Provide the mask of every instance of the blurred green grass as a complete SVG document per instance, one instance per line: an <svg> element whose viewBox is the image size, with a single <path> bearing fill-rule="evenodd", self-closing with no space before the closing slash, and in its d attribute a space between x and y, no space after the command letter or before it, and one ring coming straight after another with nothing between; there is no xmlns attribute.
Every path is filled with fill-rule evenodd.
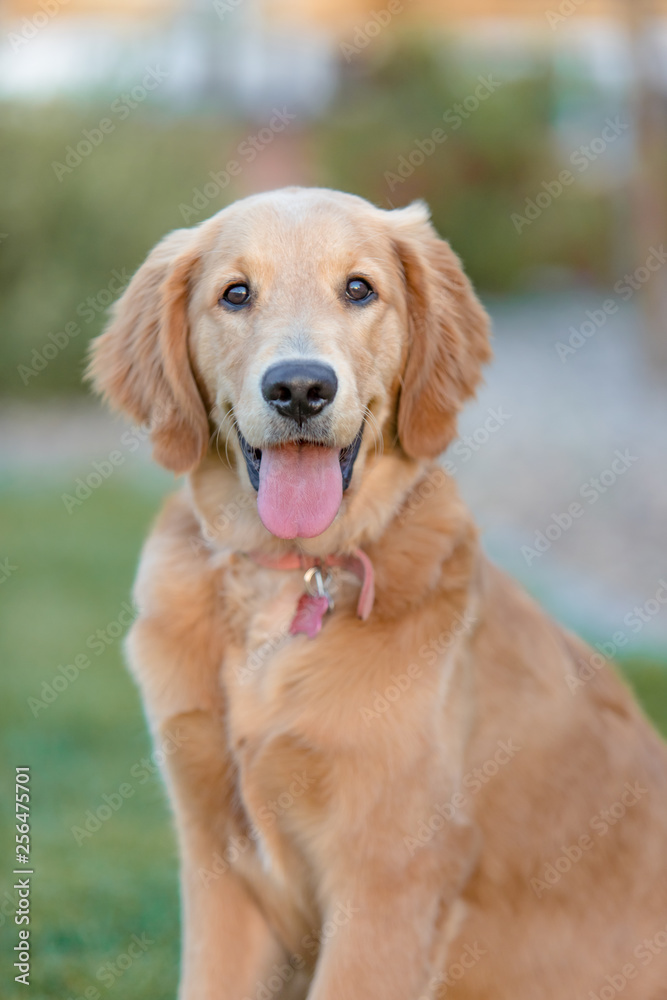
<svg viewBox="0 0 667 1000"><path fill-rule="evenodd" d="M115 621L128 597L140 547L159 502L162 480L147 489L122 470L69 515L60 494L71 489L72 479L19 481L6 477L0 488L0 556L16 568L0 587L0 649L3 668L3 697L0 703L3 787L12 787L14 766L32 767L31 823L33 856L32 929L33 962L30 995L35 1000L84 998L86 989L144 1000L166 1000L174 995L178 957L178 907L176 850L164 795L155 770L140 763L151 751L137 693L123 666L120 638L98 655L88 645L88 638ZM631 662L623 665L645 707L663 732L667 734L667 671L657 663ZM28 698L43 699L43 682L51 683L59 668L83 651L92 662L49 706L31 710ZM125 782L134 791L92 836L77 844L71 828L83 824L87 810L95 810ZM151 943L144 954L108 986L97 977L103 966L124 954L133 935L146 934ZM9 864L0 875L0 923L3 939L15 939L11 902ZM13 801L5 795L0 804L7 845L13 838ZM25 995L18 984L4 996L9 1000Z"/></svg>
<svg viewBox="0 0 667 1000"><path fill-rule="evenodd" d="M0 493L0 552L16 568L0 587L0 645L3 668L3 697L0 703L0 729L3 735L3 788L12 788L14 766L30 765L32 776L31 824L33 865L32 918L33 971L29 995L37 1000L84 997L86 989L96 988L103 997L112 989L119 995L156 1000L174 996L178 955L177 857L167 807L156 769L139 764L152 753L137 693L123 666L120 638L98 655L87 644L88 638L115 621L128 597L141 543L157 505L157 496L126 485L120 474L68 515L59 496L72 482L24 486L7 483ZM84 825L86 810L95 810L125 782L135 790L92 836L77 844L71 827ZM51 683L61 664L70 664L79 653L87 653L92 663L45 708L30 709L28 698L43 699L43 682ZM99 970L125 953L134 933L155 942L119 977L96 978ZM13 840L13 800L4 795L0 806L9 854L9 839ZM4 905L0 917L3 940L16 938L12 907ZM9 862L0 876L0 902L6 904L11 876ZM16 989L2 994L9 999L23 995L26 989L5 977Z"/></svg>

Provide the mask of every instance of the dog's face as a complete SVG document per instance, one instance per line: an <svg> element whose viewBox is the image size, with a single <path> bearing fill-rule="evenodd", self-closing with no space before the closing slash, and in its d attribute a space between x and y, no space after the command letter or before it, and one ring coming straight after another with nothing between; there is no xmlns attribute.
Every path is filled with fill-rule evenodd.
<svg viewBox="0 0 667 1000"><path fill-rule="evenodd" d="M386 226L379 225L378 213L358 199L304 192L261 197L238 203L219 216L192 302L192 350L195 368L226 439L233 434L252 485L258 490L258 510L265 527L280 537L312 537L323 533L334 518L352 478L361 443L371 448L376 430L387 422L407 346L405 305L400 268Z"/></svg>
<svg viewBox="0 0 667 1000"><path fill-rule="evenodd" d="M94 347L92 373L98 387L133 418L150 424L157 460L178 472L193 471L211 447L233 466L247 489L257 491L257 510L265 528L280 538L310 538L322 535L336 517L347 491L355 491L368 454L399 448L412 458L431 458L444 449L455 432L456 412L478 382L480 365L488 356L486 317L449 246L435 236L422 205L387 213L354 196L316 189L287 189L238 201L195 229L173 232L152 252L118 303L112 323Z"/></svg>

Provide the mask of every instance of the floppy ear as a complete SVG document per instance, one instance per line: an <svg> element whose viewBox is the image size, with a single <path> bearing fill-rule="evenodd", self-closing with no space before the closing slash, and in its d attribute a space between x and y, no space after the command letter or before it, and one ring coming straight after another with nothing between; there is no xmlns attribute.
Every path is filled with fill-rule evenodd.
<svg viewBox="0 0 667 1000"><path fill-rule="evenodd" d="M198 261L199 252L194 250L192 230L177 230L166 237L152 251L114 307L112 318L104 333L93 342L87 376L112 405L139 423L148 424L156 461L177 473L184 473L195 467L202 458L208 444L209 432L205 407L196 383L189 357L187 305L191 275Z"/></svg>
<svg viewBox="0 0 667 1000"><path fill-rule="evenodd" d="M436 458L457 434L457 416L467 398L473 395L481 376L481 365L491 358L488 316L476 296L458 258L447 243L439 238L429 221L428 211L424 203L417 203L389 214L396 228L395 242L405 275L409 330L408 354L401 387L398 410L398 436L404 450L411 458Z"/></svg>

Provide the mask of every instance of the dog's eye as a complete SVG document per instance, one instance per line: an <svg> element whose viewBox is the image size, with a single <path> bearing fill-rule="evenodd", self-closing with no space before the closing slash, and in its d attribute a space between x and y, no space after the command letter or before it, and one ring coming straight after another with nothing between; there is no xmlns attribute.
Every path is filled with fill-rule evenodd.
<svg viewBox="0 0 667 1000"><path fill-rule="evenodd" d="M233 306L241 306L247 304L250 298L250 289L246 284L240 283L228 287L219 300L220 305L224 303Z"/></svg>
<svg viewBox="0 0 667 1000"><path fill-rule="evenodd" d="M347 282L346 289L346 295L348 299L357 302L362 302L367 300L374 295L374 291L366 280L359 278L352 278Z"/></svg>

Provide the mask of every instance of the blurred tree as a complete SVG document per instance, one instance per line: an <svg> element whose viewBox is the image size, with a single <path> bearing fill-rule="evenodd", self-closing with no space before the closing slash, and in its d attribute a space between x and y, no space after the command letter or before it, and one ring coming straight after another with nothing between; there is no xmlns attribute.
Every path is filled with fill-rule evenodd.
<svg viewBox="0 0 667 1000"><path fill-rule="evenodd" d="M378 42L345 65L342 88L329 117L314 127L314 151L327 184L356 192L389 209L421 197L429 203L436 226L451 241L480 289L495 292L518 291L550 282L555 274L600 282L611 277L610 247L613 225L612 207L608 193L592 194L573 186L565 190L555 211L545 211L518 234L510 217L525 210L526 200L537 196L562 167L553 143L554 85L549 60L543 56L527 57L521 71L502 59L464 57L445 37L386 33Z"/></svg>
<svg viewBox="0 0 667 1000"><path fill-rule="evenodd" d="M198 223L250 189L304 181L356 192L389 209L420 197L429 202L437 228L451 241L481 291L498 293L536 289L577 277L604 283L616 275L610 263L613 208L609 193L592 194L573 185L564 190L557 206L517 233L511 219L563 168L553 142L554 83L547 59L526 60L520 71L506 63L479 65L439 37L387 33L348 63L341 56L342 84L326 119L297 121L259 152L252 166L238 152L260 126L257 122L223 119L211 112L180 116L147 102L79 162L65 172L55 168L82 139L82 128L94 129L109 109L104 103L35 105L0 103L0 233L6 234L0 243L0 391L28 400L44 394L80 392L87 341L101 330L109 303L155 242L170 229ZM244 163L242 176L225 178L225 167L235 156Z"/></svg>

